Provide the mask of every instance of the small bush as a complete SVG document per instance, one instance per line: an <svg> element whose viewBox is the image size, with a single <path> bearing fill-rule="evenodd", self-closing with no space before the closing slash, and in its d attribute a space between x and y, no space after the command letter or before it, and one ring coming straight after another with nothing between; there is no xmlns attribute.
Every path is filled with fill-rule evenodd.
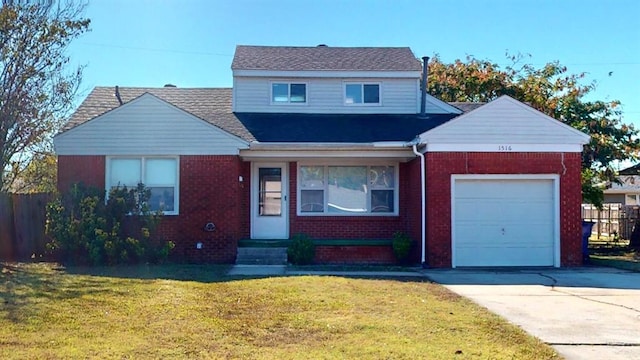
<svg viewBox="0 0 640 360"><path fill-rule="evenodd" d="M151 192L141 184L133 189L118 187L110 191L109 199L105 201L105 192L96 188L86 187L76 183L68 192L58 197L47 205L47 215L46 232L50 239L47 249L62 262L76 264L90 264L94 265L149 262L154 263L161 262L167 258L170 250L175 246L171 241L163 241L154 235L163 213L150 211L147 203Z"/></svg>
<svg viewBox="0 0 640 360"><path fill-rule="evenodd" d="M312 241L307 235L303 234L296 234L292 239L290 244L287 250L288 260L291 263L297 265L304 265L312 263L315 255L315 246Z"/></svg>
<svg viewBox="0 0 640 360"><path fill-rule="evenodd" d="M412 244L412 240L405 233L398 231L393 234L393 239L392 244L393 252L397 260L402 263L406 262L408 259Z"/></svg>

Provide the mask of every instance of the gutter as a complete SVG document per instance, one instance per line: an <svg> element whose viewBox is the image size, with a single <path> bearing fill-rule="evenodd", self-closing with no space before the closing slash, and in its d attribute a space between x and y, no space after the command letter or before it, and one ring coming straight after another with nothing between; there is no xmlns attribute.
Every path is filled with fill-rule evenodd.
<svg viewBox="0 0 640 360"><path fill-rule="evenodd" d="M379 141L381 142L359 143L348 143L342 142L334 143L330 142L320 143L290 142L269 142L265 143L255 142L250 143L250 150L303 150L307 149L312 150L356 150L360 149L364 150L377 149L393 149L406 148L407 146L405 141Z"/></svg>

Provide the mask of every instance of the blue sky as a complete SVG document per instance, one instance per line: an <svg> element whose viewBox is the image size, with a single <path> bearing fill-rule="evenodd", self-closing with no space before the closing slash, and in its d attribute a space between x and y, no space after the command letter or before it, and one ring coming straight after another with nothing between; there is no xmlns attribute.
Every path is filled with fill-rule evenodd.
<svg viewBox="0 0 640 360"><path fill-rule="evenodd" d="M92 20L91 31L75 41L69 49L73 64L86 64L82 89L86 92L95 86L162 86L169 83L182 87L229 87L233 84L230 66L236 44L314 46L322 43L331 46L410 46L417 57L439 55L445 63L469 55L507 65L505 52L531 54L530 63L540 65L557 59L573 73L588 72L585 82L597 81L598 85L592 98L603 100L619 100L623 103L624 121L640 124L640 0L532 0L526 1L508 0L427 0L423 1L401 0L387 1L289 0L91 0L84 14Z"/></svg>

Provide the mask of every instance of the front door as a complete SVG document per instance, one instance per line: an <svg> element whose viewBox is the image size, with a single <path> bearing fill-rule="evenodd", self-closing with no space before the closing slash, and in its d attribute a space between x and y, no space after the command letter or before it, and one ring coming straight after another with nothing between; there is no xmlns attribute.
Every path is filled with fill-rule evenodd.
<svg viewBox="0 0 640 360"><path fill-rule="evenodd" d="M251 211L251 237L254 239L288 239L288 198L287 163L253 163L252 170Z"/></svg>

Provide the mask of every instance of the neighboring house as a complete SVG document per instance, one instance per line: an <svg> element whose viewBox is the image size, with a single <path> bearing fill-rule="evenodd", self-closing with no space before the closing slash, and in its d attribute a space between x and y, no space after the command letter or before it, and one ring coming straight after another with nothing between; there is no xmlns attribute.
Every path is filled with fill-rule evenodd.
<svg viewBox="0 0 640 360"><path fill-rule="evenodd" d="M421 63L408 48L371 48L238 46L232 63L233 89L115 88L97 87L92 91L54 141L58 158L60 191L79 181L107 189L120 184L133 185L142 180L152 191L152 206L164 208L162 235L176 243L175 254L184 260L234 263L239 243L252 239L286 239L303 232L317 242L316 262L330 263L349 262L390 263L394 261L389 241L397 230L408 234L416 241L411 259L432 267L485 266L572 266L581 264L581 150L590 137L505 95L487 104L449 104L421 92ZM208 222L216 225L213 232L203 230Z"/></svg>
<svg viewBox="0 0 640 360"><path fill-rule="evenodd" d="M620 203L623 205L640 205L640 164L619 171L617 179L620 183L612 182L609 188L604 191L604 203Z"/></svg>

